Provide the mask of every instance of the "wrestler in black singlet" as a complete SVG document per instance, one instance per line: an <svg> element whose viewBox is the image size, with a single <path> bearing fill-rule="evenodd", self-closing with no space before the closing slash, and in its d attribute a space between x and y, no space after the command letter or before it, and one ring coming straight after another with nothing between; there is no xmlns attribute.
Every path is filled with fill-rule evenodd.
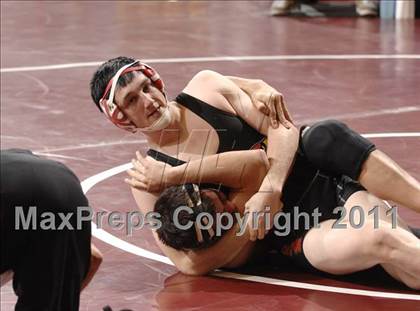
<svg viewBox="0 0 420 311"><path fill-rule="evenodd" d="M299 212L305 212L310 215L315 208L319 208L321 214L320 221L340 217L332 213L335 207L342 206L349 196L355 192L364 188L358 183L345 176L334 176L320 171L306 158L302 142L302 132L305 126L300 129L301 132L299 146L292 169L283 188L282 200L284 204L283 211L293 213L294 206L299 206ZM266 137L247 124L242 118L214 107L188 94L182 93L176 97L175 101L190 110L210 124L217 132L219 139L219 145L217 153L239 150L245 150L261 148ZM283 254L291 258L295 262L310 270L314 269L305 258L302 248L303 237L314 225L312 220L308 229L304 227L304 220L301 216L298 224L291 223L291 233L286 236L278 237L274 235L272 230L268 237L274 248L280 249ZM176 166L184 164L186 162L149 148L147 154L157 160ZM218 185L201 184L201 188L214 188ZM228 188L221 186L220 191L228 193Z"/></svg>

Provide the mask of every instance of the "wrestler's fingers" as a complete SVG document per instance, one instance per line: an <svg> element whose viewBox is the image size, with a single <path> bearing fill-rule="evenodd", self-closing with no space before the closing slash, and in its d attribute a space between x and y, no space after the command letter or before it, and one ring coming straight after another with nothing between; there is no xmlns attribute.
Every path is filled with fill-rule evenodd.
<svg viewBox="0 0 420 311"><path fill-rule="evenodd" d="M250 229L249 233L250 237L250 241L256 241L257 237L257 231L255 230Z"/></svg>
<svg viewBox="0 0 420 311"><path fill-rule="evenodd" d="M288 128L288 124L285 123L286 120L283 102L283 96L280 94L279 93L276 97L276 105L277 115L280 123Z"/></svg>
<svg viewBox="0 0 420 311"><path fill-rule="evenodd" d="M134 169L143 174L144 174L145 170L143 165L138 161L134 160L132 160L132 164Z"/></svg>
<svg viewBox="0 0 420 311"><path fill-rule="evenodd" d="M283 110L285 117L289 122L293 124L293 120L287 108L286 104L284 100L284 98L282 95L281 100L282 110Z"/></svg>
<svg viewBox="0 0 420 311"><path fill-rule="evenodd" d="M254 219L252 210L251 205L248 200L248 202L245 205L246 227L247 226L249 234L249 240L252 241L256 241L257 235L257 229L258 229L254 223L255 220Z"/></svg>
<svg viewBox="0 0 420 311"><path fill-rule="evenodd" d="M131 178L132 179L126 178L125 181L128 184L132 187L139 190L143 190L147 191L148 187L147 185L143 183Z"/></svg>
<svg viewBox="0 0 420 311"><path fill-rule="evenodd" d="M147 178L145 178L145 176L138 172L131 169L126 171L129 176L136 180L145 184L147 184Z"/></svg>
<svg viewBox="0 0 420 311"><path fill-rule="evenodd" d="M249 235L249 239L252 241L256 241L257 235L257 230L254 229L252 217L250 218L252 219L248 219L248 223L247 226L248 224Z"/></svg>
<svg viewBox="0 0 420 311"><path fill-rule="evenodd" d="M273 93L271 93L269 99L270 118L270 122L273 128L277 128L278 126L277 117L276 98L275 94Z"/></svg>
<svg viewBox="0 0 420 311"><path fill-rule="evenodd" d="M277 93L275 103L276 101L276 110L278 119L281 125L282 124L285 128L289 129L290 128L290 124L287 119L286 115L285 106L283 103L283 95Z"/></svg>
<svg viewBox="0 0 420 311"><path fill-rule="evenodd" d="M258 231L257 238L260 240L264 239L265 233L265 223L262 216L261 218L260 216L258 223Z"/></svg>
<svg viewBox="0 0 420 311"><path fill-rule="evenodd" d="M146 190L147 192L148 187L147 185L143 183L131 178L132 179L127 178L123 180L125 181L124 182L130 185L130 186L139 190Z"/></svg>

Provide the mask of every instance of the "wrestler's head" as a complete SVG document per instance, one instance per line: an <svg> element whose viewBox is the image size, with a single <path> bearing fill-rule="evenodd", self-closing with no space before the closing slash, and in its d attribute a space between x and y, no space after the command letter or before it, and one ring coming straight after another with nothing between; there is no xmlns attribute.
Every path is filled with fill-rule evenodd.
<svg viewBox="0 0 420 311"><path fill-rule="evenodd" d="M132 58L124 57L119 57L110 60L102 64L94 74L90 83L91 93L92 98L97 106L108 118L113 123L119 127L132 132L139 130L143 132L159 131L167 127L171 121L171 115L169 111L164 89L164 85L158 74L153 68L146 64Z"/></svg>
<svg viewBox="0 0 420 311"><path fill-rule="evenodd" d="M178 250L197 249L207 248L219 240L221 236L216 236L215 220L208 229L200 229L206 226L210 216L214 221L216 218L216 214L226 212L233 213L237 208L231 201L227 200L225 195L220 191L209 189L200 190L197 185L187 184L185 185L170 187L163 191L155 204L154 211L160 214L160 219L163 225L157 231L159 239L165 244ZM197 222L200 221L200 226ZM208 217L203 215L210 215Z"/></svg>

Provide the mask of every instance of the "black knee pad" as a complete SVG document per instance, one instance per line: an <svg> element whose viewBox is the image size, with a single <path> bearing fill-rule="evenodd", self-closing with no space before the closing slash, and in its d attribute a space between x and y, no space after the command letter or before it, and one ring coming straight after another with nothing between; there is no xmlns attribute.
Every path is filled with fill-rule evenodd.
<svg viewBox="0 0 420 311"><path fill-rule="evenodd" d="M344 123L334 120L327 120L316 123L304 132L301 142L301 149L309 161L319 169L329 174L336 175L346 175L357 181L363 165L369 154L376 148L374 144L346 126Z"/></svg>

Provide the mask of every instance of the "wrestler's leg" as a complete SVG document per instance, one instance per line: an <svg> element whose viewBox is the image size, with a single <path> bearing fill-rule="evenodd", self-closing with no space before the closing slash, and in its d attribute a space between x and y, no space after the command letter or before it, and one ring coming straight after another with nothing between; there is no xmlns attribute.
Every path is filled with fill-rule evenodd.
<svg viewBox="0 0 420 311"><path fill-rule="evenodd" d="M334 120L328 120L316 123L304 132L301 142L301 147L305 155L311 163L320 169L334 175L346 175L360 182L368 191L385 200L391 200L416 211L420 213L420 183L413 177L382 152L376 149L373 143L366 139L356 132L347 127L344 123Z"/></svg>
<svg viewBox="0 0 420 311"><path fill-rule="evenodd" d="M386 242L390 245L394 243L398 244L398 242L392 234L395 232L401 234L400 237L404 237L409 242L415 243L413 239L418 239L412 232L404 220L397 214L397 209L391 210L391 207L371 193L364 191L359 191L350 196L345 205L347 213L344 219L349 224L350 209L356 206L362 207L363 217L368 221L373 222L373 226L375 229L375 218L380 221L377 224L378 229L381 226L388 231L391 227L391 235ZM391 275L402 282L405 280L411 280L410 284L419 280L419 276L414 276L409 273L399 268L390 262L391 263L381 263L382 267ZM354 220L358 223L360 217ZM405 230L407 232L399 231L401 230ZM360 202L364 202L362 206ZM375 208L375 214L373 211Z"/></svg>
<svg viewBox="0 0 420 311"><path fill-rule="evenodd" d="M412 288L420 289L420 240L400 225L393 229L391 223L381 216L377 221L378 226L375 230L375 221L370 218L365 219L363 227L357 229L352 227L348 217L339 223L346 225L346 229L332 228L336 220L328 220L320 224L320 228L313 228L306 235L303 242L303 250L307 260L317 269L332 274L346 274L366 269L380 263L391 276ZM382 202L378 199L374 200L374 196L368 194L365 190L353 194L346 203L345 208L349 212L352 206L368 206L373 203L379 206Z"/></svg>
<svg viewBox="0 0 420 311"><path fill-rule="evenodd" d="M370 153L363 165L361 173L359 177L359 182L370 192L380 198L387 200L391 200L397 203L417 211L420 212L420 183L384 153L379 150L376 150Z"/></svg>

